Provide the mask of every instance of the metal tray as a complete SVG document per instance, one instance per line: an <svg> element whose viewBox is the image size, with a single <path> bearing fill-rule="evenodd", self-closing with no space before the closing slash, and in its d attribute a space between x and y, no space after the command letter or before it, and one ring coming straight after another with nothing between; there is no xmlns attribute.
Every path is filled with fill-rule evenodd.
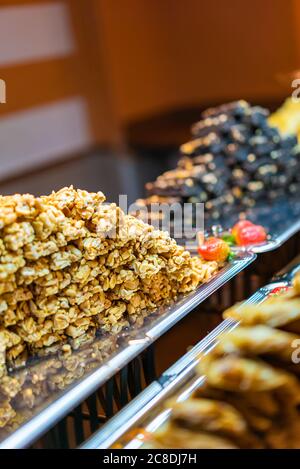
<svg viewBox="0 0 300 469"><path fill-rule="evenodd" d="M119 335L115 350L111 353L107 351L105 359L97 363L91 371L91 366L87 366L87 371L78 378L70 381L68 373L70 383L60 391L50 392L38 406L27 410L26 418L18 428L5 435L0 443L0 448L22 448L28 446L42 435L71 410L115 374L130 361L138 355L159 337L224 284L254 261L257 255L249 253L242 253L222 269L206 284L199 286L197 290L183 297L169 307L161 308L146 318L142 327L134 327ZM157 382L152 384L141 396L141 401L150 399L160 386ZM62 362L61 358L50 357L33 364L31 370L38 369L42 366L47 365L47 360L56 360ZM89 351L95 342L83 349ZM99 343L102 339L98 338Z"/></svg>
<svg viewBox="0 0 300 469"><path fill-rule="evenodd" d="M208 353L215 346L220 335L238 326L238 322L228 318L223 322L160 376L158 380L145 390L81 446L80 449L99 449L115 447L127 449L134 449L141 448L145 443L144 438L144 432L153 432L166 422L169 417L171 410L163 406L167 398L176 395L176 400L186 400L203 382L205 377L199 377L196 372L196 366L198 362L200 353ZM300 270L300 256L276 276L275 276L269 284L261 288L248 299L245 303L262 303L276 289L290 287L293 276Z"/></svg>

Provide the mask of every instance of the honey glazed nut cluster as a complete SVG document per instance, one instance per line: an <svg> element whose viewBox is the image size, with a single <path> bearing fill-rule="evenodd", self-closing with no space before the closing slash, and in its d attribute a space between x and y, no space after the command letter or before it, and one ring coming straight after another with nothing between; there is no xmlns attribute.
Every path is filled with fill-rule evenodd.
<svg viewBox="0 0 300 469"><path fill-rule="evenodd" d="M106 204L103 193L91 193L71 187L37 198L29 194L0 197L0 256L0 376L4 376L8 369L23 366L30 355L50 353L60 350L76 349L97 330L115 333L132 323L138 323L159 305L167 303L179 294L191 291L200 283L208 280L218 267L215 262L206 262L193 257L164 232L156 231L152 227L133 217L125 214L114 204Z"/></svg>

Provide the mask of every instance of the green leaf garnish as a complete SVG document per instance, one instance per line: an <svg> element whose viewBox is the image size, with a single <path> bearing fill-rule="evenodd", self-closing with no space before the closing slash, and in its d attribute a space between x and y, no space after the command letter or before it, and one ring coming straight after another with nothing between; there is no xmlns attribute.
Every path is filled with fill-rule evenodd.
<svg viewBox="0 0 300 469"><path fill-rule="evenodd" d="M228 256L227 261L231 261L235 259L236 255L233 251L230 251L229 255Z"/></svg>
<svg viewBox="0 0 300 469"><path fill-rule="evenodd" d="M222 236L222 240L223 240L228 243L229 246L234 246L236 244L235 237L231 234L225 234Z"/></svg>

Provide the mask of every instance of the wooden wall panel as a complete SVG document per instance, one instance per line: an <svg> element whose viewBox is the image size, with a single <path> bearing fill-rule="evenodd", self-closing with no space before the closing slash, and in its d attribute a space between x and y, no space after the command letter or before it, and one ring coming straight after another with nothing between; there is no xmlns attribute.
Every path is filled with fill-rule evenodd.
<svg viewBox="0 0 300 469"><path fill-rule="evenodd" d="M99 0L78 0L65 0L69 7L72 17L72 23L77 44L78 56L75 61L78 68L77 75L80 81L84 95L88 103L93 133L96 142L105 142L119 149L124 147L124 137L122 133L121 123L117 114L116 103L112 86L110 69L106 59L108 50L105 48L103 38L102 18L97 15L98 11Z"/></svg>
<svg viewBox="0 0 300 469"><path fill-rule="evenodd" d="M293 0L253 0L249 1L233 0L159 0L98 0L98 13L102 20L103 37L119 119L125 123L145 117L169 109L240 97L250 98L254 101L258 99L270 99L283 97L285 92L277 79L277 74L289 71L298 65L298 55L294 37L294 19Z"/></svg>
<svg viewBox="0 0 300 469"><path fill-rule="evenodd" d="M0 16L2 7L36 6L50 4L62 4L66 6L70 16L75 45L75 50L63 57L48 58L0 68L0 77L7 83L7 103L0 106L0 119L21 112L79 97L85 101L92 144L107 143L120 147L124 140L122 128L132 121L137 121L165 111L231 99L245 97L255 101L284 97L286 90L277 79L278 73L286 73L300 66L300 41L297 29L300 19L300 0L252 0L248 2L237 0L111 0L0 0ZM11 36L12 42L17 32L12 27Z"/></svg>
<svg viewBox="0 0 300 469"><path fill-rule="evenodd" d="M7 85L7 102L4 106L0 106L0 116L4 116L13 112L25 110L75 96L81 96L87 101L91 128L95 143L111 143L120 140L119 133L110 101L109 80L104 80L108 70L104 68L101 47L101 39L98 29L98 23L94 17L93 0L66 0L0 0L0 16L2 7L13 7L29 8L33 6L37 7L45 5L65 5L69 13L75 45L74 50L62 57L57 57L34 60L29 60L24 63L17 63L1 66L1 55L0 59L0 78L4 79ZM11 34L11 42L18 33L12 27ZM27 27L35 27L28 24Z"/></svg>
<svg viewBox="0 0 300 469"><path fill-rule="evenodd" d="M14 176L14 169L18 173L27 171L41 164L54 163L59 158L65 158L98 144L102 144L119 147L122 142L117 122L114 118L109 99L108 84L104 78L106 71L103 66L98 37L97 22L94 21L93 0L87 5L86 0L47 0L0 1L0 20L5 21L0 36L3 40L0 49L0 78L6 82L6 103L0 105L0 132L5 130L5 151L1 152L0 178ZM56 112L62 128L56 133L47 131ZM39 115L43 116L39 136L32 124ZM72 116L70 109L78 110L78 116ZM79 129L73 139L71 133L73 129ZM44 148L41 140L41 135L45 135ZM19 36L15 21L19 24Z"/></svg>
<svg viewBox="0 0 300 469"><path fill-rule="evenodd" d="M6 68L2 68L0 72L1 78L5 80L7 84L7 102L5 106L0 106L0 115L5 115L12 112L19 111L69 97L74 95L81 94L83 88L76 77L78 72L78 67L73 57L67 57L67 58L48 61L41 63L37 63L22 65Z"/></svg>

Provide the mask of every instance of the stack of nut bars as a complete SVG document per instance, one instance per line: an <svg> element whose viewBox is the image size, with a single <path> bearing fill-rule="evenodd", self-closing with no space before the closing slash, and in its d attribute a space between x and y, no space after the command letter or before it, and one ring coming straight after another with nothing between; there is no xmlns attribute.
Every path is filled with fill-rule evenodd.
<svg viewBox="0 0 300 469"><path fill-rule="evenodd" d="M207 216L211 220L218 220L221 216L232 212L233 207L247 208L255 206L259 201L273 201L288 194L300 197L300 153L296 135L282 136L276 128L270 126L268 122L268 110L257 106L252 106L244 101L237 101L204 111L199 122L192 126L193 139L180 147L180 159L176 169L167 172L158 177L156 181L146 184L147 198L136 201L142 206L157 202L166 203L181 202L204 203Z"/></svg>
<svg viewBox="0 0 300 469"><path fill-rule="evenodd" d="M226 311L223 317L235 319L241 323L238 327L220 337L215 347L201 356L197 367L198 375L206 378L192 396L185 400L173 398L165 405L173 410L167 423L149 437L150 446L157 448L218 448L293 449L300 448L300 384L299 380L300 306L300 273L294 280L292 288L283 293L278 293L259 304L238 304Z"/></svg>
<svg viewBox="0 0 300 469"><path fill-rule="evenodd" d="M14 397L21 387L10 376L15 370L24 368L36 356L53 356L54 353L68 355L98 337L98 344L105 343L105 337L115 335L131 324L140 325L143 319L160 305L168 303L180 294L191 291L211 277L219 266L214 262L205 262L197 257L192 257L164 232L156 231L152 227L129 215L125 215L115 204L104 204L105 197L101 192L91 193L70 187L40 198L28 194L0 197L1 250L0 281L0 401L7 406L7 399ZM5 424L7 418L0 416L0 423Z"/></svg>

